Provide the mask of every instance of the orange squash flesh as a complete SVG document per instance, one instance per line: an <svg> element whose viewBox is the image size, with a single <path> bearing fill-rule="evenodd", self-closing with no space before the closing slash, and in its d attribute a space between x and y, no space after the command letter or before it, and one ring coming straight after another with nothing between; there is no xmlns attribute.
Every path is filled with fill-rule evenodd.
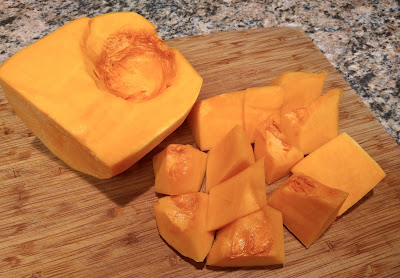
<svg viewBox="0 0 400 278"><path fill-rule="evenodd" d="M291 142L301 150L304 154L308 154L324 144L338 135L339 129L339 100L343 93L342 89L334 89L327 92L327 93L319 97L307 106L301 107L281 115L281 124L282 130L288 137Z"/></svg>
<svg viewBox="0 0 400 278"><path fill-rule="evenodd" d="M208 193L212 187L234 176L255 162L252 146L248 141L244 132L243 127L237 125L216 145L208 152L206 183L206 192Z"/></svg>
<svg viewBox="0 0 400 278"><path fill-rule="evenodd" d="M341 215L356 203L371 190L385 177L385 173L377 163L346 133L342 133L310 154L292 168L292 173L301 173L310 177L330 187L342 190L349 193L349 195L337 214Z"/></svg>
<svg viewBox="0 0 400 278"><path fill-rule="evenodd" d="M208 265L228 267L259 266L265 266L270 265L283 264L285 260L282 214L277 210L267 205L264 208L248 215L238 219L220 230L216 234L216 239L207 257L206 264Z"/></svg>
<svg viewBox="0 0 400 278"><path fill-rule="evenodd" d="M264 171L264 160L261 159L235 176L218 185L211 188L210 192L209 205L207 219L207 229L211 231L219 229L233 221L241 217L260 209L266 205L266 191Z"/></svg>
<svg viewBox="0 0 400 278"><path fill-rule="evenodd" d="M196 149L190 145L170 144L163 151L153 157L153 166L155 174L155 192L170 195L177 195L198 192L200 189L205 175L207 159L207 154Z"/></svg>
<svg viewBox="0 0 400 278"><path fill-rule="evenodd" d="M163 239L181 254L198 262L203 261L207 255L214 239L214 232L206 231L206 221L208 204L209 198L208 194L198 192L198 193L187 194L176 196L167 196L159 199L153 204L154 208L156 220L159 232Z"/></svg>
<svg viewBox="0 0 400 278"><path fill-rule="evenodd" d="M231 129L237 125L243 126L243 107L244 91L238 91L219 95L209 98L201 100L196 102L187 119L187 121L198 146L202 151L209 150L222 140L222 139Z"/></svg>
<svg viewBox="0 0 400 278"><path fill-rule="evenodd" d="M349 194L341 190L329 187L304 175L296 174L292 176L276 190L272 194L268 199L268 204L272 207L282 212L284 224L307 248L320 237L333 222L336 218L338 211Z"/></svg>
<svg viewBox="0 0 400 278"><path fill-rule="evenodd" d="M268 85L275 86L281 86L285 91L284 99L284 103L282 109L285 112L307 105L319 96L321 95L325 81L327 76L326 72L317 73L301 72L285 72L275 79Z"/></svg>
<svg viewBox="0 0 400 278"><path fill-rule="evenodd" d="M132 165L157 145L183 122L198 96L203 80L178 50L168 48L157 36L155 27L140 15L133 13L112 13L91 18L84 17L70 22L37 42L17 53L0 67L0 83L6 96L16 113L45 145L56 155L73 168L99 178L109 178L122 172Z"/></svg>
<svg viewBox="0 0 400 278"><path fill-rule="evenodd" d="M253 143L255 139L255 134L256 128L261 122L265 120L273 114L277 122L280 118L280 109L283 104L283 99L285 92L280 86L266 86L262 87L249 88L245 90L244 97L244 127L246 134L251 142Z"/></svg>
<svg viewBox="0 0 400 278"><path fill-rule="evenodd" d="M269 118L258 126L255 139L254 149L254 153L256 160L265 157L264 164L266 183L271 184L289 174L292 167L303 158L303 154L301 151L291 144L286 135L282 133L278 124L273 118Z"/></svg>

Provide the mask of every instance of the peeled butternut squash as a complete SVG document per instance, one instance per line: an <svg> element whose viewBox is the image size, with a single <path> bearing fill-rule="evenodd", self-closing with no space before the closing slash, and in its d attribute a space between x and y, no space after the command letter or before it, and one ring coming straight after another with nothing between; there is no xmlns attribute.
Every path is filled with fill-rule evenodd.
<svg viewBox="0 0 400 278"><path fill-rule="evenodd" d="M189 193L194 193L200 190L204 177L206 169L207 158L207 154L196 149L190 145L170 144L161 152L153 157L153 166L155 174L155 192L170 195L177 195Z"/></svg>
<svg viewBox="0 0 400 278"><path fill-rule="evenodd" d="M319 96L321 95L325 81L327 76L327 72L322 72L317 74L308 72L285 72L275 79L268 85L275 86L281 86L285 91L282 110L285 112L307 105Z"/></svg>
<svg viewBox="0 0 400 278"><path fill-rule="evenodd" d="M257 127L254 148L254 155L257 160L264 157L264 164L266 183L271 184L289 174L292 167L303 158L303 153L291 143L285 134L283 134L278 124L272 116Z"/></svg>
<svg viewBox="0 0 400 278"><path fill-rule="evenodd" d="M261 159L236 175L222 183L211 188L209 195L209 204L207 216L207 230L218 230L231 222L241 217L260 209L266 205L266 191L264 171L264 160Z"/></svg>
<svg viewBox="0 0 400 278"><path fill-rule="evenodd" d="M378 184L385 176L384 172L378 164L363 150L361 146L346 133L342 133L310 154L294 166L291 171L294 173L301 173L310 177L330 187L342 190L349 193L349 195L338 212L339 216L351 207Z"/></svg>
<svg viewBox="0 0 400 278"><path fill-rule="evenodd" d="M208 152L207 168L206 175L206 192L208 193L211 188L234 176L255 162L252 146L248 141L242 126L237 125L216 145Z"/></svg>
<svg viewBox="0 0 400 278"><path fill-rule="evenodd" d="M99 178L109 178L125 170L145 155L178 127L183 122L193 105L199 93L203 80L178 50L167 47L157 35L155 27L143 17L135 13L112 13L91 18L83 17L69 23L14 55L0 67L0 83L6 96L16 113L45 145L56 155L73 168Z"/></svg>
<svg viewBox="0 0 400 278"><path fill-rule="evenodd" d="M203 261L207 255L214 239L214 232L206 231L206 221L208 204L209 198L208 194L198 192L198 193L187 194L176 196L167 196L159 199L153 204L158 229L160 234L164 240L184 256L191 258L198 262Z"/></svg>
<svg viewBox="0 0 400 278"><path fill-rule="evenodd" d="M207 265L230 267L257 266L263 266L279 264L283 264L285 260L284 243L282 216L281 212L267 205L262 209L240 218L220 230L216 234L216 239L207 257L206 261Z"/></svg>
<svg viewBox="0 0 400 278"><path fill-rule="evenodd" d="M308 154L338 135L339 129L339 102L343 93L342 89L332 89L316 99L308 105L297 108L289 112L285 112L282 109L281 122L282 130L294 145L300 149L304 154Z"/></svg>
<svg viewBox="0 0 400 278"><path fill-rule="evenodd" d="M336 218L338 212L341 206L347 197L348 193L338 189L331 188L313 179L302 174L294 174L288 179L276 190L272 194L268 199L268 204L272 207L282 212L284 224L307 248L320 237Z"/></svg>
<svg viewBox="0 0 400 278"><path fill-rule="evenodd" d="M283 103L285 92L283 88L279 86L267 86L263 87L259 87L249 88L245 90L244 97L244 128L247 136L252 144L255 139L255 132L256 128L261 122L265 120L269 117L273 116L278 123L280 120L280 109Z"/></svg>
<svg viewBox="0 0 400 278"><path fill-rule="evenodd" d="M202 151L208 150L215 146L231 129L237 125L243 126L243 107L244 91L239 91L237 92L232 92L219 95L205 99L196 102L187 119L187 121L191 130L197 145Z"/></svg>

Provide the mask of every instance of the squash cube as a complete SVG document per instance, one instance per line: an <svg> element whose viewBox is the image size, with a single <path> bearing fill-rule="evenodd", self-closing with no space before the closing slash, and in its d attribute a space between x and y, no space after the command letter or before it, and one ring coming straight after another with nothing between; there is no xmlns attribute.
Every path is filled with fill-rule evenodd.
<svg viewBox="0 0 400 278"><path fill-rule="evenodd" d="M153 204L154 208L156 220L159 232L162 238L182 255L190 258L198 262L202 262L208 254L214 239L214 232L206 231L206 221L208 204L209 198L208 194L197 192L198 193L187 194L176 196L167 196L159 199Z"/></svg>
<svg viewBox="0 0 400 278"><path fill-rule="evenodd" d="M219 95L198 101L194 105L187 119L188 123L199 149L203 151L208 150L215 146L231 129L237 125L243 126L243 107L244 91L238 91Z"/></svg>
<svg viewBox="0 0 400 278"><path fill-rule="evenodd" d="M284 103L282 109L284 112L293 110L303 106L307 105L319 96L321 95L325 81L327 76L326 72L317 73L301 72L285 72L275 79L268 85L275 86L281 86L285 90Z"/></svg>
<svg viewBox="0 0 400 278"><path fill-rule="evenodd" d="M266 205L266 191L264 171L264 160L261 159L235 176L216 186L210 189L209 205L207 217L207 229L211 231L219 229L237 219L260 209Z"/></svg>
<svg viewBox="0 0 400 278"><path fill-rule="evenodd" d="M240 218L216 232L216 239L207 257L206 262L207 265L230 267L257 266L265 266L270 265L283 264L285 260L284 243L282 216L281 212L267 205L262 209Z"/></svg>
<svg viewBox="0 0 400 278"><path fill-rule="evenodd" d="M190 145L170 144L161 152L153 157L153 166L155 174L155 192L170 195L176 195L199 192L204 178L206 168L207 154L196 149Z"/></svg>
<svg viewBox="0 0 400 278"><path fill-rule="evenodd" d="M327 92L327 93L319 97L309 105L288 112L281 115L281 127L283 132L288 136L289 140L305 154L308 154L338 135L339 129L339 100L343 93L342 89L334 89Z"/></svg>
<svg viewBox="0 0 400 278"><path fill-rule="evenodd" d="M206 175L206 192L208 193L212 187L234 176L255 162L252 146L248 141L244 132L243 127L237 125L216 145L208 152L207 168Z"/></svg>
<svg viewBox="0 0 400 278"><path fill-rule="evenodd" d="M276 121L272 118L268 118L265 122L258 126L255 139L254 152L256 160L264 157L265 178L267 183L270 184L280 179L289 174L292 167L304 157L302 152L294 146L290 142L286 135L282 133Z"/></svg>
<svg viewBox="0 0 400 278"><path fill-rule="evenodd" d="M360 200L365 195L371 190L385 177L385 173L377 163L346 133L342 133L307 156L292 168L292 173L301 173L310 177L330 187L342 190L349 193L349 195L340 209L338 213L339 216Z"/></svg>
<svg viewBox="0 0 400 278"><path fill-rule="evenodd" d="M197 98L202 84L202 79L180 52L176 49L168 48L156 34L156 28L148 21L137 13L108 13L91 19L84 17L70 22L14 55L0 67L0 84L9 102L17 114L42 142L57 156L72 168L99 178L109 178L122 172L140 159L171 133L183 122Z"/></svg>
<svg viewBox="0 0 400 278"><path fill-rule="evenodd" d="M317 240L334 221L340 208L348 195L348 193L338 189L331 188L304 175L296 174L291 176L288 180L277 189L272 194L268 199L268 204L272 207L282 212L284 225L308 248L311 244Z"/></svg>
<svg viewBox="0 0 400 278"><path fill-rule="evenodd" d="M249 88L245 90L244 97L244 129L247 136L252 144L255 139L255 132L256 128L261 122L265 120L273 114L275 118L279 123L280 117L280 109L283 103L283 99L285 92L280 86L267 86L261 87Z"/></svg>

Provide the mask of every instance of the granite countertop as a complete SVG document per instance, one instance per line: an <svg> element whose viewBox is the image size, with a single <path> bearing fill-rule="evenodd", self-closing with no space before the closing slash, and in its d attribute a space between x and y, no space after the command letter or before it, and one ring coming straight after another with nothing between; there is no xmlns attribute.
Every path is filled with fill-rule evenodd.
<svg viewBox="0 0 400 278"><path fill-rule="evenodd" d="M217 0L196 1L192 0L180 1L131 1L125 0L81 1L48 1L42 0L34 1L11 0L0 2L0 64L16 52L34 42L67 22L82 16L93 16L108 12L125 11L133 11L139 13L156 25L160 36L166 39L231 30L282 26L298 28L304 31L313 41L372 111L391 136L400 144L400 1L389 0L375 1L344 1L340 0L328 1L297 1L291 0L273 1L239 1Z"/></svg>

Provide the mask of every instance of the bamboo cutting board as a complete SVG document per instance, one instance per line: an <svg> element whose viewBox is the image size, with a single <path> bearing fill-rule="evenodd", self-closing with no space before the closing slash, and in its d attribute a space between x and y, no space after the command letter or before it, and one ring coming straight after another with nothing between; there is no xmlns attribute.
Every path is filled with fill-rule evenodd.
<svg viewBox="0 0 400 278"><path fill-rule="evenodd" d="M348 212L334 222L323 236L307 250L285 229L286 262L283 267L230 268L210 268L182 257L163 241L158 234L151 203L157 200L153 185L152 157L170 143L195 144L186 122L150 153L121 175L108 180L99 180L72 170L47 150L13 112L4 95L0 92L0 277L195 277L202 276L257 277L271 275L275 277L298 277L302 275L309 277L361 277L368 276L387 277L400 275L400 149L354 92L304 33L290 28L270 28L222 33L171 40L167 42L170 46L179 48L205 80L199 99L226 92L265 85L284 71L306 71L317 72L324 70L329 73L324 90L339 87L344 89L345 95L340 107L340 128L354 138L383 168L387 176L380 184ZM267 188L269 193L282 183L278 182Z"/></svg>

